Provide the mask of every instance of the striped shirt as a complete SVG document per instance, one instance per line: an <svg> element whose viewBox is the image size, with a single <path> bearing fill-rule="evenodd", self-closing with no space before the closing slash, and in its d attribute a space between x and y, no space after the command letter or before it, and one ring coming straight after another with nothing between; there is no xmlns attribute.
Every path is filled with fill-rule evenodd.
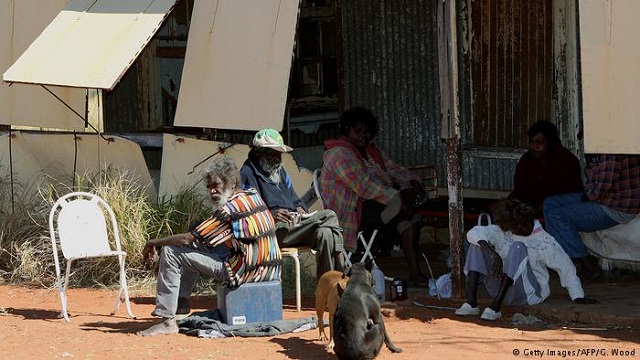
<svg viewBox="0 0 640 360"><path fill-rule="evenodd" d="M224 206L210 217L195 227L192 233L201 244L206 247L226 246L230 254L225 264L230 280L227 286L232 288L247 282L256 282L276 280L280 280L282 258L275 234L275 224L272 216L255 190L251 189L235 193Z"/></svg>

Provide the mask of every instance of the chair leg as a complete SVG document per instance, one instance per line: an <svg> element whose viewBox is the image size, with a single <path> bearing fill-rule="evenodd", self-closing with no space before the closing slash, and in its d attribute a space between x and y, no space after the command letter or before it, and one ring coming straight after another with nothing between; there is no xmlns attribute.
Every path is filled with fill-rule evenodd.
<svg viewBox="0 0 640 360"><path fill-rule="evenodd" d="M363 244L364 248L364 253L359 262L365 262L369 258L373 260L373 256L371 252L371 248L374 240L377 235L378 231L379 230L375 229L372 234L369 241L367 242L364 237L364 232L360 231L357 236L359 241ZM354 252L344 251L345 263L346 267L352 266L351 258Z"/></svg>
<svg viewBox="0 0 640 360"><path fill-rule="evenodd" d="M360 262L366 262L369 257L372 261L374 259L371 250L372 245L377 235L378 230L376 228L371 235L369 241L367 242L364 237L364 233L359 231L358 236L359 239L363 245L365 250Z"/></svg>
<svg viewBox="0 0 640 360"><path fill-rule="evenodd" d="M128 288L126 280L125 263L125 255L118 255L118 260L120 269L119 274L119 278L120 288L116 299L116 303L111 315L115 315L119 307L121 300L121 296L124 292L125 303L129 317L136 320L136 317L133 313L131 307L129 297Z"/></svg>
<svg viewBox="0 0 640 360"><path fill-rule="evenodd" d="M352 263L350 259L353 254L352 252L348 251L345 250L343 253L344 254L345 262L345 266L348 267L352 266Z"/></svg>
<svg viewBox="0 0 640 360"><path fill-rule="evenodd" d="M301 310L301 279L300 268L299 253L289 253L284 255L291 258L292 258L294 262L295 278L296 303L296 308L299 313Z"/></svg>
<svg viewBox="0 0 640 360"><path fill-rule="evenodd" d="M60 282L60 279L58 279L58 283L59 293L61 301L61 305L62 309L60 317L64 318L67 322L71 322L67 309L67 300L66 291L68 286L70 274L71 265L73 260L68 260L66 269L65 278L63 283Z"/></svg>
<svg viewBox="0 0 640 360"><path fill-rule="evenodd" d="M299 313L301 310L301 283L300 264L299 257L297 253L296 255L292 256L294 261L295 271L296 277L295 275L296 297L296 308Z"/></svg>

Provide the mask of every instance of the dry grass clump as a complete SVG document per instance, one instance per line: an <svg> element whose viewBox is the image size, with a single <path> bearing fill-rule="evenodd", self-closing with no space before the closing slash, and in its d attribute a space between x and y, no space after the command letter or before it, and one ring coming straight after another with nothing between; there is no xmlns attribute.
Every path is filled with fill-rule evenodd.
<svg viewBox="0 0 640 360"><path fill-rule="evenodd" d="M46 243L44 247L36 241L46 229L44 218L38 218L38 214L46 211L35 190L35 186L16 183L8 174L0 177L0 274L4 280L14 281L25 281L33 276L30 275L44 273L43 265L28 259L41 258L51 253L50 244L47 252ZM28 262L23 264L23 258ZM20 271L16 270L22 267Z"/></svg>
<svg viewBox="0 0 640 360"><path fill-rule="evenodd" d="M147 269L142 261L142 250L147 240L186 231L196 223L210 215L209 201L203 198L199 189L200 183L182 189L174 196L156 201L150 201L147 190L131 179L127 172L108 169L98 176L77 178L72 188L58 180L49 179L45 184L29 185L17 184L8 178L0 178L0 280L22 285L55 286L56 279L48 221L49 213L54 202L61 196L73 191L86 191L99 195L112 207L118 223L122 248L127 252L126 266L129 288L147 291L155 287L157 269ZM82 259L74 262L69 287L115 287L118 282L117 258ZM294 270L291 261L285 261L283 272L285 296L294 294ZM216 283L202 276L196 285L195 292L201 294L215 294ZM303 271L304 294L313 293L315 286L315 278ZM66 261L61 262L61 271L65 271ZM64 259L61 252L59 258Z"/></svg>

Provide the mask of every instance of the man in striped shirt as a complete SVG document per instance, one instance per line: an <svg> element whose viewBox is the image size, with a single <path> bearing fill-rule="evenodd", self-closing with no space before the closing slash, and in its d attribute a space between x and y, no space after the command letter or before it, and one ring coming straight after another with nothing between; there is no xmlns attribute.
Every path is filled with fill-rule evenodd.
<svg viewBox="0 0 640 360"><path fill-rule="evenodd" d="M213 162L204 172L204 178L213 206L213 213L209 218L196 225L191 231L162 238L149 240L143 250L144 261L151 262L157 258L156 247L163 246L160 262L157 287L156 306L151 315L161 317L162 321L143 331L137 333L142 336L178 333L178 328L175 317L178 308L179 300L187 301L199 273L206 275L229 287L236 287L246 282L254 282L279 280L282 260L275 233L275 226L273 218L257 192L253 189L241 190L239 171L232 159L222 158Z"/></svg>

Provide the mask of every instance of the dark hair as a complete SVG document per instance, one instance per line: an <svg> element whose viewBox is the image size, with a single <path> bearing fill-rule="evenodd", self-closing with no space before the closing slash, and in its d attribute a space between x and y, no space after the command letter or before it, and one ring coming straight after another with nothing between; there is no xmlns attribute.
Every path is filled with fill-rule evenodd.
<svg viewBox="0 0 640 360"><path fill-rule="evenodd" d="M561 145L561 141L559 135L557 127L552 123L548 121L544 120L539 120L534 123L530 127L527 132L528 136L532 137L540 133L544 135L550 149Z"/></svg>
<svg viewBox="0 0 640 360"><path fill-rule="evenodd" d="M495 223L500 226L503 231L511 231L514 233L519 233L521 228L530 229L536 217L536 213L533 207L527 202L516 199L505 199L499 201L494 212ZM520 235L529 235L527 234L517 234Z"/></svg>
<svg viewBox="0 0 640 360"><path fill-rule="evenodd" d="M342 115L340 119L340 134L346 136L351 128L359 124L363 124L370 133L372 138L376 136L378 132L378 120L371 111L363 107L355 107L345 111Z"/></svg>
<svg viewBox="0 0 640 360"><path fill-rule="evenodd" d="M226 188L231 182L235 183L233 190L239 189L241 182L240 173L236 164L231 158L227 157L224 157L215 159L204 169L203 173L205 182L208 178L216 176L220 178L224 183Z"/></svg>

